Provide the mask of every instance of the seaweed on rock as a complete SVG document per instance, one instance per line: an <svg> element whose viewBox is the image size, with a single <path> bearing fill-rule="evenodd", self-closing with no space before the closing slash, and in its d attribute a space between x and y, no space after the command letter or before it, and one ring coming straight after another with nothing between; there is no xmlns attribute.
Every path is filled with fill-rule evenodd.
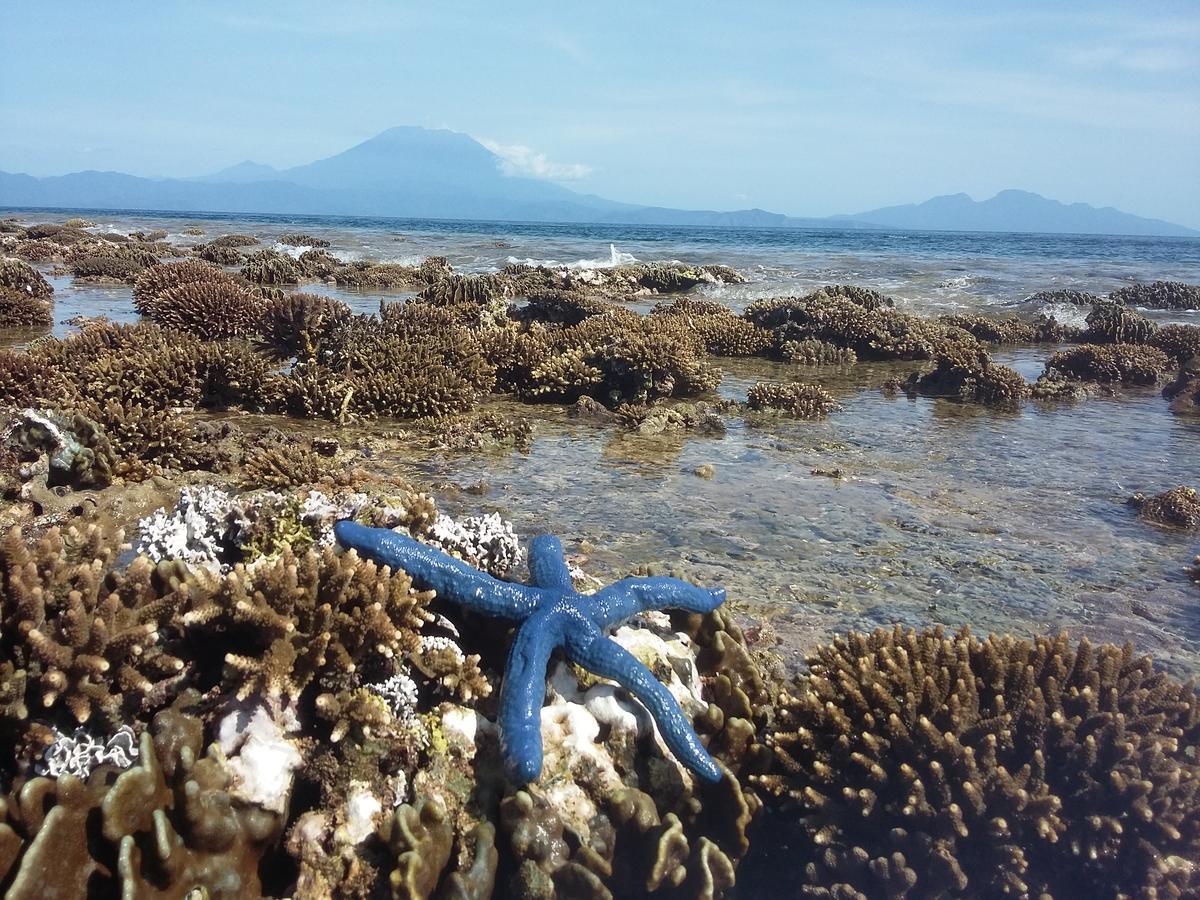
<svg viewBox="0 0 1200 900"><path fill-rule="evenodd" d="M1140 385L1154 385L1174 368L1171 358L1158 349L1147 344L1084 344L1055 354L1046 362L1046 376L1056 375L1086 381Z"/></svg>
<svg viewBox="0 0 1200 900"><path fill-rule="evenodd" d="M896 629L850 634L816 650L806 673L780 701L770 743L775 752L774 772L755 779L781 803L781 813L766 818L779 852L769 865L775 891L799 891L813 897L1120 896L1190 897L1200 885L1200 767L1194 755L1200 739L1200 700L1191 684L1180 684L1126 647L1072 644L1065 635L1028 640L993 636L981 641L965 630L951 636L939 629L917 632Z"/></svg>

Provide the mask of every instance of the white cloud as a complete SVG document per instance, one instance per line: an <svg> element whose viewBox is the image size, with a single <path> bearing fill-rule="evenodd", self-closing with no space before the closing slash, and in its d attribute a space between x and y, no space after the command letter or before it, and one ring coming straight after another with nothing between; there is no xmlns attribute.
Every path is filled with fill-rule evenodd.
<svg viewBox="0 0 1200 900"><path fill-rule="evenodd" d="M549 180L573 180L582 178L590 174L593 170L591 166L580 163L559 163L550 161L544 153L540 153L527 146L519 144L504 144L490 139L479 139L480 143L501 159L501 169L508 175L530 177Z"/></svg>

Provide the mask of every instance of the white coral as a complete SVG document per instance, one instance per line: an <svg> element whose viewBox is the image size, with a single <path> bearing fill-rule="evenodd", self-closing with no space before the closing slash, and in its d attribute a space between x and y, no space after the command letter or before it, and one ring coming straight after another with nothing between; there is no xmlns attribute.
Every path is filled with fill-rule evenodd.
<svg viewBox="0 0 1200 900"><path fill-rule="evenodd" d="M103 764L110 764L122 769L128 768L140 754L133 730L128 726L122 726L116 733L103 742L97 740L80 727L70 736L54 730L55 740L46 750L42 761L34 766L39 773L55 778L65 774L70 774L83 779L87 779L93 768Z"/></svg>
<svg viewBox="0 0 1200 900"><path fill-rule="evenodd" d="M188 487L181 488L179 501L171 511L162 508L139 522L140 538L137 551L155 560L179 560L215 571L223 571L229 567L222 561L229 553L232 532L236 525L239 511L233 497L226 492L212 486Z"/></svg>
<svg viewBox="0 0 1200 900"><path fill-rule="evenodd" d="M432 525L426 543L458 556L468 563L497 577L503 577L519 565L523 557L523 551L511 523L494 512L484 516L467 517L458 521L441 513Z"/></svg>
<svg viewBox="0 0 1200 900"><path fill-rule="evenodd" d="M418 687L406 671L400 671L382 682L366 685L366 688L383 699L398 722L410 724L417 718L416 707L418 700Z"/></svg>

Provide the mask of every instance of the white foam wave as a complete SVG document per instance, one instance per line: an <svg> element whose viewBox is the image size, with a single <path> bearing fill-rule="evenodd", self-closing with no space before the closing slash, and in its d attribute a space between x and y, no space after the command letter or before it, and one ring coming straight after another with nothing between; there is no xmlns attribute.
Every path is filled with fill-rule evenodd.
<svg viewBox="0 0 1200 900"><path fill-rule="evenodd" d="M585 271L611 268L638 262L637 257L630 253L619 251L614 244L610 244L608 257L584 258L572 262L564 263L556 259L537 259L529 257L521 258L509 255L506 260L510 264L522 264L530 266L540 266L550 268L565 268L570 270Z"/></svg>

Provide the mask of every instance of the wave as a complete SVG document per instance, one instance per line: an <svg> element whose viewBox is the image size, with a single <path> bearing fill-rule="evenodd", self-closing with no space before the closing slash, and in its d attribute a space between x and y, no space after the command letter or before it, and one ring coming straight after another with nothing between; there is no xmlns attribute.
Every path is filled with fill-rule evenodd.
<svg viewBox="0 0 1200 900"><path fill-rule="evenodd" d="M582 271L612 268L619 266L638 262L637 257L630 253L619 251L614 244L610 244L608 257L586 258L577 260L573 262L563 263L556 259L549 259L521 258L513 256L507 257L507 263L552 268L563 268Z"/></svg>

